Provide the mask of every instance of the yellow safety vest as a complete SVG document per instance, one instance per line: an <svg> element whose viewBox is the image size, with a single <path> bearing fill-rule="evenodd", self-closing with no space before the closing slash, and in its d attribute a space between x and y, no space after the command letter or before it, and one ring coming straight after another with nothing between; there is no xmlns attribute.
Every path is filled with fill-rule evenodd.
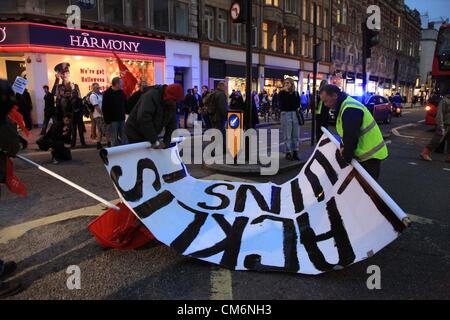
<svg viewBox="0 0 450 320"><path fill-rule="evenodd" d="M369 110L366 107L356 100L349 96L344 101L340 109L336 124L337 133L338 133L342 140L344 136L342 121L342 116L346 109L351 108L359 109L364 112L359 141L355 153L355 157L360 163L372 159L384 160L389 156L388 150L380 129Z"/></svg>
<svg viewBox="0 0 450 320"><path fill-rule="evenodd" d="M323 101L320 101L317 107L316 111L316 115L320 115L322 111L323 105Z"/></svg>

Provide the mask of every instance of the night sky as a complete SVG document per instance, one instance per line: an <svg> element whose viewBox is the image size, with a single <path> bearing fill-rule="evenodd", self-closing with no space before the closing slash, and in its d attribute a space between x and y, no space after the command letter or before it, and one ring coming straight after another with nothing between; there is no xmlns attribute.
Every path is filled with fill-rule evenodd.
<svg viewBox="0 0 450 320"><path fill-rule="evenodd" d="M444 19L450 17L450 0L405 0L405 3L412 9L417 9L421 14L425 14L428 10L429 14L430 21L436 20L440 20L442 16Z"/></svg>

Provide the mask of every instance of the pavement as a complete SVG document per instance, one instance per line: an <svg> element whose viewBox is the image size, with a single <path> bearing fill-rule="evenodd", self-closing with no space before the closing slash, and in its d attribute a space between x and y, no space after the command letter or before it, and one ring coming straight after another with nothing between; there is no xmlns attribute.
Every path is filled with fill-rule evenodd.
<svg viewBox="0 0 450 320"><path fill-rule="evenodd" d="M279 273L234 272L178 255L166 246L156 243L135 251L102 250L87 230L87 225L105 209L88 197L18 160L14 160L16 174L24 181L30 193L27 198L16 197L2 187L0 201L0 256L5 260L17 260L18 272L12 279L22 281L25 291L10 299L187 299L191 300L254 299L445 299L450 299L450 198L447 193L450 182L450 164L444 163L444 155L433 155L434 161L429 163L419 160L419 152L432 136L430 128L418 122L424 118L424 110L412 109L401 118L394 118L391 125L380 126L389 143L390 158L383 163L380 184L411 217L414 223L400 238L372 258L339 271L313 276ZM75 149L72 162L51 165L48 153L30 151L26 156L110 201L117 199L117 194L95 149ZM208 170L201 165L189 165L188 170L194 177L205 179L242 180L280 183L296 176L300 168L281 173L274 176L245 176L235 177ZM368 268L372 265L379 266L381 271L381 290L367 289ZM71 290L67 288L68 268L75 265L81 270L81 290ZM302 129L302 139L308 139L308 124ZM396 128L401 137L391 133Z"/></svg>

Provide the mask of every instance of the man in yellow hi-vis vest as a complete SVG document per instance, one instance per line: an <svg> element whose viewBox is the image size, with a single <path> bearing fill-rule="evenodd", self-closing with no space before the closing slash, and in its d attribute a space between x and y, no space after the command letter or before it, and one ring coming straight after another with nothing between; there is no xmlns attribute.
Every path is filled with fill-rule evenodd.
<svg viewBox="0 0 450 320"><path fill-rule="evenodd" d="M344 159L349 163L355 158L376 181L379 178L381 165L381 161L388 157L388 150L380 129L369 110L365 106L342 91L336 85L327 85L320 91L321 100L328 107L335 110L336 118L336 129L341 139L342 148L341 153Z"/></svg>

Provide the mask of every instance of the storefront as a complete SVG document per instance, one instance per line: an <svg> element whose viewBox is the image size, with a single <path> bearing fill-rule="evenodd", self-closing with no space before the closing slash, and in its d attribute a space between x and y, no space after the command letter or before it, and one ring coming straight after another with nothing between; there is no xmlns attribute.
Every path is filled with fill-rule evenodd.
<svg viewBox="0 0 450 320"><path fill-rule="evenodd" d="M367 92L371 93L378 94L378 87L379 77L371 75L370 74L368 81L367 88Z"/></svg>
<svg viewBox="0 0 450 320"><path fill-rule="evenodd" d="M264 90L269 94L267 95L272 96L275 90L280 90L283 86L284 80L289 78L294 81L295 90L298 91L299 85L299 71L297 70L278 69L265 67L264 72Z"/></svg>
<svg viewBox="0 0 450 320"><path fill-rule="evenodd" d="M82 96L88 94L93 83L99 83L102 89L107 89L110 85L112 78L120 76L117 60L112 52L115 52L133 74L139 82L145 81L150 85L164 82L165 48L165 41L163 40L88 30L72 29L56 26L23 22L19 23L0 23L0 28L4 28L6 37L0 44L0 77L13 81L17 75L26 75L29 82L28 87L33 103L33 122L40 125L43 120L44 103L43 99L44 93L42 88L45 84L52 88L56 78L55 66L64 62L70 65L68 75L69 81L78 85Z"/></svg>

